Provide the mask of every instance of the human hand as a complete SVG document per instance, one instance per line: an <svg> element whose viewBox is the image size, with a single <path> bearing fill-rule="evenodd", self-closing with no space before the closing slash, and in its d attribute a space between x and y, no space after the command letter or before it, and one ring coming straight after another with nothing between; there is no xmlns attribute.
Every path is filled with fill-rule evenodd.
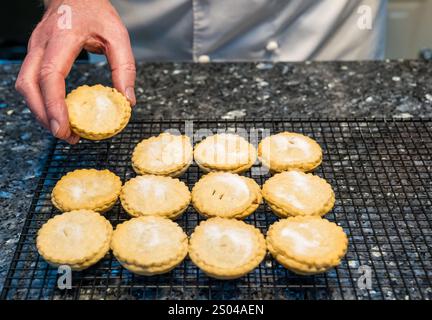
<svg viewBox="0 0 432 320"><path fill-rule="evenodd" d="M69 73L74 61L82 49L95 53L105 54L110 65L114 87L126 96L132 105L136 103L134 91L135 75L135 64L128 33L119 16L108 0L51 0L48 5L47 9L42 19L33 31L28 44L28 53L24 60L15 85L16 90L23 95L29 107L39 122L55 136L72 144L78 142L79 137L71 131L65 101L65 79ZM58 11L60 6L64 8L70 8L69 17L61 15L62 11ZM67 19L71 18L69 25L60 23L58 19Z"/></svg>

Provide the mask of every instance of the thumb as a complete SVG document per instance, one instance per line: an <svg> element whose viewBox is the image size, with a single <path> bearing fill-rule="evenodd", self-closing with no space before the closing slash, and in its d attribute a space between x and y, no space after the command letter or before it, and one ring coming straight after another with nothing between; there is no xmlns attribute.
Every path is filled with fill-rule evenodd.
<svg viewBox="0 0 432 320"><path fill-rule="evenodd" d="M115 46L111 45L107 45L106 56L111 68L113 85L119 91L126 96L133 107L136 103L136 100L134 88L135 84L136 72L135 63L130 43L129 37L126 31L120 39L121 40L117 41Z"/></svg>

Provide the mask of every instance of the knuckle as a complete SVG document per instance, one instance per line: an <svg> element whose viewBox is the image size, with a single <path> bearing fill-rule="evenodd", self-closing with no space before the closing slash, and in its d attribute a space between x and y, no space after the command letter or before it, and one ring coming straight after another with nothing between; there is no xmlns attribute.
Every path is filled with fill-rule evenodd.
<svg viewBox="0 0 432 320"><path fill-rule="evenodd" d="M135 74L136 72L136 68L135 63L131 62L127 63L126 63L122 65L122 69L128 72L133 73Z"/></svg>
<svg viewBox="0 0 432 320"><path fill-rule="evenodd" d="M29 39L27 46L28 51L29 51L33 48L41 45L42 42L43 44L45 37L45 32L43 32L43 27L40 21L39 23L35 28L32 33Z"/></svg>
<svg viewBox="0 0 432 320"><path fill-rule="evenodd" d="M115 48L118 44L119 42L124 44L126 43L130 43L130 38L128 29L122 24L114 24L116 25L112 25L112 32L108 34L106 34L106 40L110 46L114 47Z"/></svg>
<svg viewBox="0 0 432 320"><path fill-rule="evenodd" d="M15 88L20 94L24 94L30 87L31 85L30 81L26 78L22 76L18 76L18 77L15 83Z"/></svg>
<svg viewBox="0 0 432 320"><path fill-rule="evenodd" d="M43 27L45 24L45 19L43 19L37 23L32 33L32 34L36 34L40 32L43 28Z"/></svg>
<svg viewBox="0 0 432 320"><path fill-rule="evenodd" d="M45 80L50 77L57 72L55 65L52 63L43 63L39 71L39 77L41 81Z"/></svg>
<svg viewBox="0 0 432 320"><path fill-rule="evenodd" d="M48 114L53 114L58 107L58 104L56 100L48 98L49 99L45 99L44 103Z"/></svg>
<svg viewBox="0 0 432 320"><path fill-rule="evenodd" d="M134 62L125 62L127 63L123 63L116 66L112 69L112 72L126 72L135 75L136 73L136 67Z"/></svg>
<svg viewBox="0 0 432 320"><path fill-rule="evenodd" d="M36 42L33 34L29 39L27 46L27 51L30 52L34 46L35 42Z"/></svg>
<svg viewBox="0 0 432 320"><path fill-rule="evenodd" d="M124 25L121 25L118 29L118 33L121 38L126 39L124 38L129 39L129 33L127 29Z"/></svg>

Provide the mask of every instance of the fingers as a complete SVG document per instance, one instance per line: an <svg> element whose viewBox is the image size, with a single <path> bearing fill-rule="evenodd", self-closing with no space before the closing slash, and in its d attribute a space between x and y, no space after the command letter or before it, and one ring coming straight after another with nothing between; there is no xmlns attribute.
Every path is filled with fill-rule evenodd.
<svg viewBox="0 0 432 320"><path fill-rule="evenodd" d="M38 48L31 48L24 60L16 81L15 87L18 92L23 95L29 108L41 124L47 129L49 129L48 117L47 116L38 81L38 76L41 63L43 56L44 49L42 47Z"/></svg>
<svg viewBox="0 0 432 320"><path fill-rule="evenodd" d="M57 36L48 43L41 63L39 75L39 84L44 104L50 130L54 136L72 142L76 141L76 136L71 132L69 123L67 107L65 101L65 79L70 70L75 59L81 50L82 44L79 40L75 39L72 36L65 35L61 36Z"/></svg>
<svg viewBox="0 0 432 320"><path fill-rule="evenodd" d="M29 108L35 116L36 118L46 129L51 130L50 123L50 118L48 117L46 105L44 98L42 94L39 81L40 77L39 73L45 60L45 49L41 46L35 46L29 45L29 51L22 64L15 86L16 90L23 95ZM67 138L65 138L67 142L74 144L79 141L79 136L70 132ZM69 128L69 124L67 120L66 127ZM61 139L67 135L60 135ZM64 101L64 94L61 100ZM64 79L60 80L64 83Z"/></svg>
<svg viewBox="0 0 432 320"><path fill-rule="evenodd" d="M113 37L113 42L108 43L106 47L106 55L111 68L113 85L119 91L125 95L130 102L132 106L136 104L135 94L134 90L136 73L135 64L128 33L126 29L123 30L118 33L117 37Z"/></svg>
<svg viewBox="0 0 432 320"><path fill-rule="evenodd" d="M79 136L73 133L65 140L70 144L74 144L78 143L78 142L80 138Z"/></svg>

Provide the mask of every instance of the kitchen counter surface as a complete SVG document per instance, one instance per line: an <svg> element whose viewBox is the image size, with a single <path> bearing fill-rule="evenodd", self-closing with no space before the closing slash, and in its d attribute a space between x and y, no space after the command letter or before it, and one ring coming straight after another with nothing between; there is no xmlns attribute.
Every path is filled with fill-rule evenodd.
<svg viewBox="0 0 432 320"><path fill-rule="evenodd" d="M379 62L315 62L270 64L266 63L216 64L201 65L185 64L139 64L136 91L138 103L134 110L133 118L154 118L158 119L181 118L207 118L230 119L237 117L276 117L317 118L372 117L403 118L432 116L432 63L417 61L383 61ZM0 174L0 202L2 210L0 218L0 290L14 252L26 214L52 138L36 124L24 101L14 90L14 84L20 65L0 65L0 160L3 165ZM67 80L68 91L79 85L100 83L110 85L110 75L105 64L92 65L76 65Z"/></svg>

